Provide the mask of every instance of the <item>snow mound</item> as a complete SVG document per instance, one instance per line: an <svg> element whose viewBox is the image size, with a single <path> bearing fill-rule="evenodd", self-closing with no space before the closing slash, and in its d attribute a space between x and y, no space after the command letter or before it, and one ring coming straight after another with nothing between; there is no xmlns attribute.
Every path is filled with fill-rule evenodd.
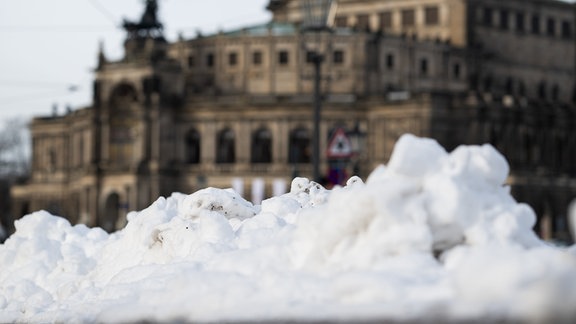
<svg viewBox="0 0 576 324"><path fill-rule="evenodd" d="M208 188L189 195L175 193L167 198L160 198L145 210L129 213L127 227L110 235L98 228L90 229L82 225L72 226L64 219L39 211L16 222L16 232L0 248L0 322L104 322L171 321L455 321L571 322L576 316L576 248L564 250L550 246L539 240L532 230L536 217L531 208L514 200L504 183L509 170L506 160L490 145L460 147L448 154L436 141L405 135L398 142L388 165L377 167L365 183L357 177L350 178L346 186L328 190L316 183L303 178L294 179L289 193L263 201L256 207L231 190Z"/></svg>

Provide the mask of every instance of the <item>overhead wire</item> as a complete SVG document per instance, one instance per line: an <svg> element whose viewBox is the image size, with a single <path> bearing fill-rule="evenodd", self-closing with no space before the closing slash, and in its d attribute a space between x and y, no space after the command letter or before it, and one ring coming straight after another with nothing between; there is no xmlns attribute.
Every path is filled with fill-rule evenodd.
<svg viewBox="0 0 576 324"><path fill-rule="evenodd" d="M28 95L14 96L10 97L0 98L0 105L5 105L40 100L44 100L57 97L62 97L71 95L72 93L68 91L54 91L54 92L38 94L34 95L26 94Z"/></svg>
<svg viewBox="0 0 576 324"><path fill-rule="evenodd" d="M40 81L32 80L14 80L0 79L0 87L22 87L26 88L30 87L41 88L59 88L66 87L69 89L76 86L74 84L59 82Z"/></svg>
<svg viewBox="0 0 576 324"><path fill-rule="evenodd" d="M119 21L121 21L104 6L97 0L88 0L88 3L92 5L92 6L109 20L115 27L119 27Z"/></svg>

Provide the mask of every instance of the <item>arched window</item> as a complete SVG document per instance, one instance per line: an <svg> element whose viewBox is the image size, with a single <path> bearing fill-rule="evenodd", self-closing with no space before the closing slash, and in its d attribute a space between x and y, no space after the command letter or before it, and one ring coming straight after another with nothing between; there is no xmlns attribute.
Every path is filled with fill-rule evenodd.
<svg viewBox="0 0 576 324"><path fill-rule="evenodd" d="M518 95L524 97L526 95L526 91L525 87L524 82L520 81L518 85Z"/></svg>
<svg viewBox="0 0 576 324"><path fill-rule="evenodd" d="M231 129L227 128L219 132L217 137L216 150L216 163L235 163L235 134Z"/></svg>
<svg viewBox="0 0 576 324"><path fill-rule="evenodd" d="M131 84L122 83L113 90L110 99L109 146L109 161L116 165L127 166L134 158L134 151L136 127L134 115L138 108L138 101L135 88Z"/></svg>
<svg viewBox="0 0 576 324"><path fill-rule="evenodd" d="M514 81L511 77L507 77L505 81L505 85L504 86L506 95L507 94L512 94L513 92L514 85Z"/></svg>
<svg viewBox="0 0 576 324"><path fill-rule="evenodd" d="M200 149L201 137L199 132L195 129L191 129L185 136L185 162L188 164L196 164L200 163Z"/></svg>
<svg viewBox="0 0 576 324"><path fill-rule="evenodd" d="M560 89L558 85L556 84L554 84L552 88L551 96L553 101L558 101L560 96Z"/></svg>
<svg viewBox="0 0 576 324"><path fill-rule="evenodd" d="M492 91L492 87L493 83L492 78L489 74L488 76L484 77L483 82L483 88L485 92L490 92Z"/></svg>
<svg viewBox="0 0 576 324"><path fill-rule="evenodd" d="M267 129L263 128L256 131L252 134L251 159L252 163L272 163L272 133Z"/></svg>
<svg viewBox="0 0 576 324"><path fill-rule="evenodd" d="M98 220L98 226L107 232L112 233L116 228L116 222L118 221L120 212L120 196L116 193L111 193L106 199L104 207L104 211L101 215Z"/></svg>
<svg viewBox="0 0 576 324"><path fill-rule="evenodd" d="M311 159L310 153L311 153L311 138L310 134L308 130L304 128L297 128L290 133L289 140L289 163L310 163Z"/></svg>
<svg viewBox="0 0 576 324"><path fill-rule="evenodd" d="M545 100L547 98L546 87L546 83L545 81L541 81L538 86L538 98L541 99Z"/></svg>

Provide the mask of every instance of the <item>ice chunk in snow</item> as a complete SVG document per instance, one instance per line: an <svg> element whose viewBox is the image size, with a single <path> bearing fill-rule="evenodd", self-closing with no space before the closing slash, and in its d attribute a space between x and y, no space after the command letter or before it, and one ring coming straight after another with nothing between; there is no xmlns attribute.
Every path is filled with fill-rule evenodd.
<svg viewBox="0 0 576 324"><path fill-rule="evenodd" d="M182 217L187 218L192 218L204 215L216 213L220 214L227 218L232 218L245 219L254 216L258 210L252 204L244 199L235 190L224 190L213 188L206 188L186 197L183 202L181 207Z"/></svg>

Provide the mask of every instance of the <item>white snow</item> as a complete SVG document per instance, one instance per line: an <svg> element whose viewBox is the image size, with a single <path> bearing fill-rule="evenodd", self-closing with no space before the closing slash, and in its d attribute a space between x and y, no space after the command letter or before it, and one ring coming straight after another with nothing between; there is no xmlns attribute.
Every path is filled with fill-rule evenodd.
<svg viewBox="0 0 576 324"><path fill-rule="evenodd" d="M397 144L388 165L378 167L364 183L357 176L349 179L347 186L330 191L304 178L294 178L289 193L263 201L261 205L254 206L232 190L204 189L191 195L175 194L167 198L160 198L144 211L130 213L127 227L110 235L98 228L90 229L82 225L71 226L65 219L40 211L16 221L16 232L0 248L0 322L118 322L151 321L346 321L373 320L416 321L478 321L567 322L576 319L576 250L553 247L539 240L532 230L536 218L529 206L515 202L504 183L509 170L505 159L490 145L461 147L449 154L433 140L404 135Z"/></svg>

